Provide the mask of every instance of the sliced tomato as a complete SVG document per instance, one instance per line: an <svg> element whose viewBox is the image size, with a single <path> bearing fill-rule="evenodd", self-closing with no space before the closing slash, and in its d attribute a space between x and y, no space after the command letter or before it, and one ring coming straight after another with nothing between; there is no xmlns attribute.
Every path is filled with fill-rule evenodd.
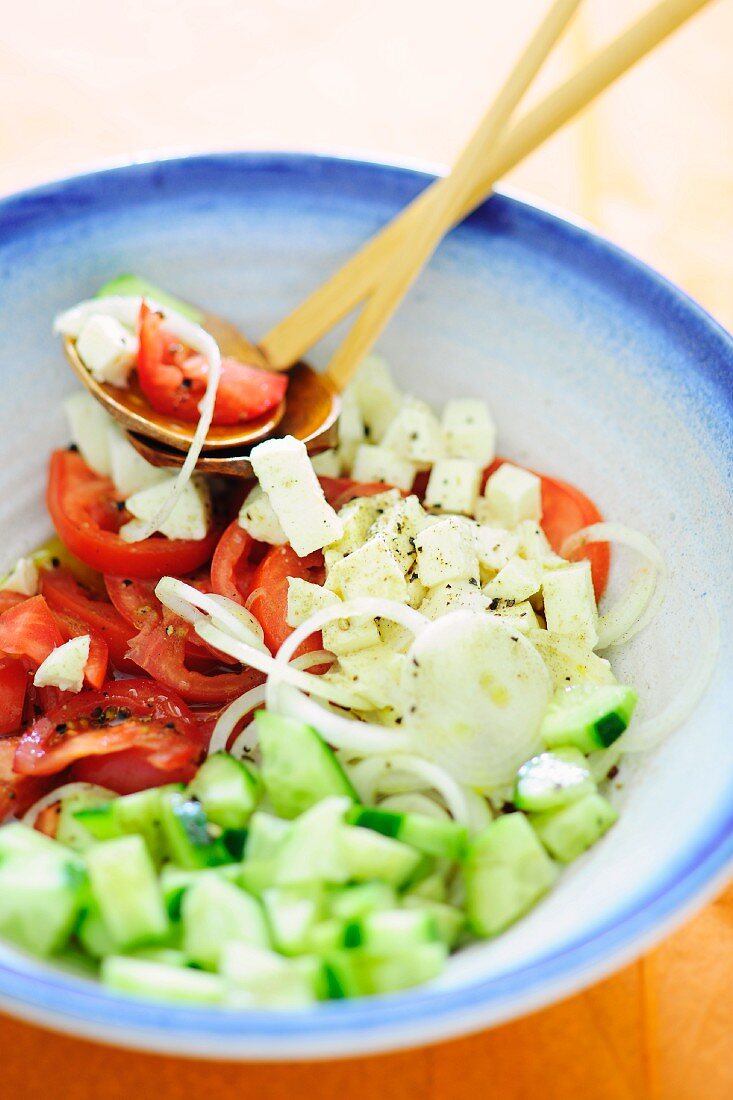
<svg viewBox="0 0 733 1100"><path fill-rule="evenodd" d="M151 620L133 640L130 647L130 657L157 681L174 689L188 702L205 704L211 706L232 700L251 688L263 682L264 678L258 671L248 668L238 671L202 672L186 666L186 628Z"/></svg>
<svg viewBox="0 0 733 1100"><path fill-rule="evenodd" d="M68 451L54 451L51 458L47 494L47 504L54 526L65 545L88 566L106 574L157 579L166 574L178 575L191 572L210 559L218 538L218 530L213 527L205 539L197 540L171 540L159 535L134 543L126 543L118 533L126 517L122 503L111 480L94 473L77 453Z"/></svg>
<svg viewBox="0 0 733 1100"><path fill-rule="evenodd" d="M13 770L15 755L21 739L20 735L0 738L0 824L10 816L20 817L41 797L53 786L54 780L48 777L40 777L20 775Z"/></svg>
<svg viewBox="0 0 733 1100"><path fill-rule="evenodd" d="M14 658L0 656L0 735L6 735L15 732L22 725L28 681L28 673L22 661Z"/></svg>
<svg viewBox="0 0 733 1100"><path fill-rule="evenodd" d="M110 661L116 670L131 673L139 671L126 657L129 641L134 634L128 621L120 615L112 603L98 597L82 586L69 570L63 566L41 571L41 591L52 610L70 616L87 627L89 631L97 633L107 645Z"/></svg>
<svg viewBox="0 0 733 1100"><path fill-rule="evenodd" d="M247 602L248 608L260 623L263 629L265 643L274 655L293 630L287 623L288 577L296 578L322 584L324 579L322 564L310 569L289 545L272 547L258 567L253 578L252 592ZM299 653L311 652L323 647L320 633L310 637L299 649Z"/></svg>
<svg viewBox="0 0 733 1100"><path fill-rule="evenodd" d="M63 643L64 639L51 611L42 595L38 595L12 607L0 615L0 651L10 656L26 658L32 665L38 667L54 649Z"/></svg>
<svg viewBox="0 0 733 1100"><path fill-rule="evenodd" d="M319 480L327 500L336 511L351 500L363 496L370 496L390 490L395 487L382 482L363 483L349 478L335 478L322 475Z"/></svg>
<svg viewBox="0 0 733 1100"><path fill-rule="evenodd" d="M107 672L109 657L108 647L101 634L86 624L64 613L58 612L51 612L65 640L86 635L90 638L89 656L84 669L84 677L87 684L94 688L101 688L107 679Z"/></svg>
<svg viewBox="0 0 733 1100"><path fill-rule="evenodd" d="M152 770L158 783L190 779L202 754L202 742L194 716L178 694L149 680L131 679L124 681L110 681L99 691L84 692L51 710L22 735L15 752L14 769L20 775L53 775L73 765L73 776L78 779L80 762L92 757L110 757L106 784L115 790L135 784L130 772L138 765L136 779L146 786ZM115 770L111 757L121 757ZM116 769L118 782L114 783Z"/></svg>
<svg viewBox="0 0 733 1100"><path fill-rule="evenodd" d="M140 345L137 366L139 384L148 401L159 413L195 423L200 417L199 405L205 391L208 377L208 365L204 357L193 353L163 327L162 318L142 303L139 326ZM221 376L217 392L212 423L216 425L231 425L247 421L266 413L282 402L288 383L287 375L244 364L236 359L224 357L221 366Z"/></svg>
<svg viewBox="0 0 733 1100"><path fill-rule="evenodd" d="M211 579L213 591L243 605L250 593L257 563L267 551L267 547L255 541L249 533L241 527L236 519L225 530L214 552L211 565Z"/></svg>
<svg viewBox="0 0 733 1100"><path fill-rule="evenodd" d="M21 603L25 602L29 597L23 594L7 590L0 590L0 614Z"/></svg>

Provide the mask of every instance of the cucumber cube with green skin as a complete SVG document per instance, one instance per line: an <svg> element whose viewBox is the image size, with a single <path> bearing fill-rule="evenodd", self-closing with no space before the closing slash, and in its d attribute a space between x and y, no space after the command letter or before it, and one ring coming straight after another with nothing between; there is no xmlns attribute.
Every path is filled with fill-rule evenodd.
<svg viewBox="0 0 733 1100"><path fill-rule="evenodd" d="M344 815L350 803L348 798L332 797L325 799L309 809L293 823L275 857L275 884L282 886L315 882L332 884L343 883L353 876L343 838L350 828L344 825Z"/></svg>
<svg viewBox="0 0 733 1100"><path fill-rule="evenodd" d="M97 904L105 925L117 946L122 949L161 941L168 934L169 924L161 890L150 854L142 838L136 834L99 843L88 850L85 855L93 899Z"/></svg>
<svg viewBox="0 0 733 1100"><path fill-rule="evenodd" d="M190 961L206 969L217 971L225 945L233 941L239 941L261 947L269 947L270 939L263 911L257 900L215 873L205 873L184 894L181 909L183 932L183 950Z"/></svg>
<svg viewBox="0 0 733 1100"><path fill-rule="evenodd" d="M317 885L309 887L284 887L267 889L263 892L262 899L272 940L277 950L286 955L300 955L308 950L309 937L314 927L324 916L324 890Z"/></svg>
<svg viewBox="0 0 733 1100"><path fill-rule="evenodd" d="M272 859L279 851L285 838L292 828L290 823L259 809L252 817L250 821L245 851L246 859L254 861Z"/></svg>
<svg viewBox="0 0 733 1100"><path fill-rule="evenodd" d="M220 837L213 836L204 810L200 803L179 793L175 792L162 796L160 806L160 821L166 850L172 861L182 867L193 869L211 867L232 862L232 857Z"/></svg>
<svg viewBox="0 0 733 1100"><path fill-rule="evenodd" d="M347 815L347 819L351 824L369 828L386 836L392 837L412 846L423 853L441 858L458 859L464 854L468 841L468 833L466 828L452 821L435 819L426 815L409 813L399 813L360 805L352 808Z"/></svg>
<svg viewBox="0 0 733 1100"><path fill-rule="evenodd" d="M257 712L255 719L262 758L262 778L268 795L277 814L286 819L293 819L326 798L338 795L357 802L357 795L343 768L331 749L312 726L262 710Z"/></svg>
<svg viewBox="0 0 733 1100"><path fill-rule="evenodd" d="M543 811L559 808L594 792L596 787L585 757L578 749L570 747L559 747L552 752L542 753L526 762L518 771L513 800L518 809L526 811Z"/></svg>
<svg viewBox="0 0 733 1100"><path fill-rule="evenodd" d="M162 800L169 794L183 792L184 788L182 784L172 784L138 792L75 810L72 815L95 840L106 840L125 835L138 834L144 838L155 862L160 863L164 854L164 843L161 824Z"/></svg>
<svg viewBox="0 0 733 1100"><path fill-rule="evenodd" d="M95 805L83 806L73 811L73 815L78 823L91 837L93 841L102 841L112 839L124 834L113 815L113 801L105 801Z"/></svg>
<svg viewBox="0 0 733 1100"><path fill-rule="evenodd" d="M256 807L259 798L260 786L257 776L242 762L225 752L218 752L208 757L189 785L189 793L202 804L208 820L226 829L239 829L246 826Z"/></svg>
<svg viewBox="0 0 733 1100"><path fill-rule="evenodd" d="M50 852L39 850L8 858L0 864L0 937L11 941L20 947L36 955L46 956L63 948L77 921L86 897L86 877L83 866L68 849L49 841L56 849Z"/></svg>
<svg viewBox="0 0 733 1100"><path fill-rule="evenodd" d="M86 952L95 959L101 959L118 951L118 944L107 927L101 915L98 904L92 899L81 916L76 929L76 935L80 943Z"/></svg>
<svg viewBox="0 0 733 1100"><path fill-rule="evenodd" d="M581 684L558 689L549 706L540 731L542 739L549 748L560 746L574 746L585 754L608 746L615 742L627 728L637 701L636 692L629 687L621 685Z"/></svg>
<svg viewBox="0 0 733 1100"><path fill-rule="evenodd" d="M195 969L172 966L159 962L123 956L111 956L104 959L101 969L101 980L108 988L137 997L188 1004L218 1004L224 1002L226 989L225 984L219 976Z"/></svg>
<svg viewBox="0 0 733 1100"><path fill-rule="evenodd" d="M500 816L471 841L464 864L464 875L467 917L472 931L479 936L488 937L498 934L526 913L547 891L555 881L557 870L525 816L519 812Z"/></svg>
<svg viewBox="0 0 733 1100"><path fill-rule="evenodd" d="M169 307L198 324L204 320L204 315L201 311L177 298L146 280L136 275L129 273L119 275L105 283L98 291L95 297L119 296L124 297L146 297L151 298L160 305Z"/></svg>
<svg viewBox="0 0 733 1100"><path fill-rule="evenodd" d="M238 869L238 882L247 892L260 897L265 890L276 885L277 875L277 869L275 861L271 859L260 859L258 860L246 860Z"/></svg>
<svg viewBox="0 0 733 1100"><path fill-rule="evenodd" d="M389 955L411 950L416 944L437 942L440 938L438 927L434 917L427 910L397 908L372 913L347 924L344 929L342 943L343 948L361 948L378 955Z"/></svg>
<svg viewBox="0 0 733 1100"><path fill-rule="evenodd" d="M188 960L184 952L175 948L163 947L144 947L133 950L127 954L130 957L180 968L188 966Z"/></svg>
<svg viewBox="0 0 733 1100"><path fill-rule="evenodd" d="M345 949L331 953L327 959L330 996L335 997L346 997L397 992L423 983L438 977L444 968L448 950L443 943L433 942L418 944L398 954L380 956L367 951L363 948L352 950Z"/></svg>
<svg viewBox="0 0 733 1100"><path fill-rule="evenodd" d="M226 945L222 958L221 971L230 989L229 1003L268 1007L287 1008L305 1006L315 1002L320 981L320 965L311 962L298 966L300 960L287 959L272 951L242 943L234 942Z"/></svg>
<svg viewBox="0 0 733 1100"><path fill-rule="evenodd" d="M0 827L0 864L15 857L30 858L39 854L59 859L69 858L69 853L58 846L57 842L39 831L17 822L13 822Z"/></svg>
<svg viewBox="0 0 733 1100"><path fill-rule="evenodd" d="M544 813L531 815L529 821L544 845L553 857L562 863L572 862L595 843L617 820L618 812L607 800L595 792L561 809Z"/></svg>
<svg viewBox="0 0 733 1100"><path fill-rule="evenodd" d="M380 881L397 888L407 884L425 858L412 847L363 827L345 825L342 832L341 842L346 868L345 878L357 882Z"/></svg>
<svg viewBox="0 0 733 1100"><path fill-rule="evenodd" d="M173 864L165 864L160 873L160 883L166 908L171 920L178 920L180 916L183 897L187 889L195 883L202 874L215 873L236 884L240 883L241 868L236 864L227 864L210 870L196 870L180 868Z"/></svg>
<svg viewBox="0 0 733 1100"><path fill-rule="evenodd" d="M394 908L397 904L397 897L393 888L381 882L368 882L334 889L330 898L330 910L333 917L346 921L358 919L366 914L377 910Z"/></svg>
<svg viewBox="0 0 733 1100"><path fill-rule="evenodd" d="M450 948L455 946L466 926L465 914L459 909L451 905L439 901L431 900L408 894L402 901L406 909L420 909L430 914L435 922L441 939Z"/></svg>
<svg viewBox="0 0 733 1100"><path fill-rule="evenodd" d="M57 826L55 839L60 843L80 853L84 852L95 842L95 838L78 819L77 812L81 810L87 810L104 803L109 804L106 797L92 792L81 792L75 795L71 795L62 800Z"/></svg>
<svg viewBox="0 0 733 1100"><path fill-rule="evenodd" d="M327 956L331 952L340 948L343 936L344 924L341 920L330 918L317 923L309 930L306 942L306 951L322 957Z"/></svg>
<svg viewBox="0 0 733 1100"><path fill-rule="evenodd" d="M445 876L443 872L439 871L435 871L419 881L415 884L410 886L405 897L410 897L421 898L438 902L445 902L447 895Z"/></svg>

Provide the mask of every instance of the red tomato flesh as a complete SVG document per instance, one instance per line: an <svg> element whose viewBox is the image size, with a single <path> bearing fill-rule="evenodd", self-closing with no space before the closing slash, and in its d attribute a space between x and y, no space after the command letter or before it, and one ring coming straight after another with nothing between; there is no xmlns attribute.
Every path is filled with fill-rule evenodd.
<svg viewBox="0 0 733 1100"><path fill-rule="evenodd" d="M38 595L12 607L0 615L0 651L10 656L26 658L33 666L38 667L52 651L63 643L64 639L51 611L42 595Z"/></svg>
<svg viewBox="0 0 733 1100"><path fill-rule="evenodd" d="M19 729L23 720L26 695L28 684L28 673L22 661L14 658L0 656L0 736L12 733Z"/></svg>
<svg viewBox="0 0 733 1100"><path fill-rule="evenodd" d="M100 636L106 642L110 660L115 669L131 673L138 671L131 661L125 660L130 639L134 634L128 621L122 617L111 603L94 595L82 586L68 569L60 567L41 571L41 591L52 610L70 616Z"/></svg>

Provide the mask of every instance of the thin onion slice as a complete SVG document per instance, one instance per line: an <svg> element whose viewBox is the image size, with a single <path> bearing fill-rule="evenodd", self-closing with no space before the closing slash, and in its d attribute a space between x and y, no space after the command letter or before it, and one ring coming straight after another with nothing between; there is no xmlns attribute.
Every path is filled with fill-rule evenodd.
<svg viewBox="0 0 733 1100"><path fill-rule="evenodd" d="M332 747L357 755L369 756L374 754L406 752L415 748L414 742L409 735L371 723L359 721L341 715L328 706L321 705L288 684L279 683L273 692L268 681L268 708L276 712L312 725Z"/></svg>
<svg viewBox="0 0 733 1100"><path fill-rule="evenodd" d="M155 593L162 604L195 627L198 623L205 622L207 615L213 626L254 647L270 655L263 641L264 633L260 623L251 613L234 601L218 594L204 593L193 586L175 577L163 576L156 586Z"/></svg>
<svg viewBox="0 0 733 1100"><path fill-rule="evenodd" d="M452 817L460 823L468 825L471 819L471 812L464 788L447 772L437 764L412 754L398 752L393 755L383 755L370 763L376 772L379 763L384 774L393 770L400 774L407 773L426 783L424 789L433 789L441 796ZM354 772L360 765L350 769L350 777L359 791L359 775L354 779ZM375 792L381 789L382 776L373 779Z"/></svg>
<svg viewBox="0 0 733 1100"><path fill-rule="evenodd" d="M643 629L657 613L666 595L668 576L666 561L652 540L642 533L619 523L597 523L577 531L566 539L561 549L562 557L568 557L583 546L597 542L611 543L615 542L635 550L651 564L654 572L650 575L648 568L639 572L630 584L628 590L615 605L598 619L598 649L605 649L628 641Z"/></svg>
<svg viewBox="0 0 733 1100"><path fill-rule="evenodd" d="M483 831L493 821L493 815L487 799L478 792L464 785L463 792L469 808L469 819L467 823L470 835L474 836Z"/></svg>
<svg viewBox="0 0 733 1100"><path fill-rule="evenodd" d="M450 817L446 808L429 797L419 792L406 792L399 794L390 795L379 802L379 809L385 810L396 813L418 814L444 820Z"/></svg>
<svg viewBox="0 0 733 1100"><path fill-rule="evenodd" d="M213 731L206 756L226 750L228 742L235 728L243 718L257 707L264 705L266 692L264 684L251 689L233 701L222 713L217 721Z"/></svg>
<svg viewBox="0 0 733 1100"><path fill-rule="evenodd" d="M81 795L98 795L105 800L118 797L116 792L102 786L91 783L78 781L65 784L49 792L40 798L26 811L21 820L23 824L32 827L40 813L46 808L65 798Z"/></svg>
<svg viewBox="0 0 733 1100"><path fill-rule="evenodd" d="M132 523L126 533L122 528L121 536L129 542L140 541L156 533L170 515L193 474L212 422L217 392L221 375L221 355L217 342L203 328L169 307L161 304L146 296L145 300L151 309L161 314L168 329L184 343L202 355L208 363L208 374L205 393L199 405L199 419L186 456L168 496L151 521ZM85 301L56 317L54 324L54 331L77 339L85 322L92 316L102 314L112 317L131 328L136 326L143 299L139 297L109 296Z"/></svg>

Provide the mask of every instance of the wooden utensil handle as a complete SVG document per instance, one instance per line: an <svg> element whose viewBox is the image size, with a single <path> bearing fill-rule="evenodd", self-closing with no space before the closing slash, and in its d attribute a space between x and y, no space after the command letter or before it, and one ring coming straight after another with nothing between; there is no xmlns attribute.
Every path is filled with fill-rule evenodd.
<svg viewBox="0 0 733 1100"><path fill-rule="evenodd" d="M662 0L658 5L605 47L583 67L522 118L499 143L484 165L481 175L459 215L461 220L487 197L494 183L577 114L642 58L707 4L711 0ZM439 180L423 192L288 316L271 329L260 345L273 367L283 370L295 362L360 303L377 285L387 264L412 231L428 204L434 202Z"/></svg>

